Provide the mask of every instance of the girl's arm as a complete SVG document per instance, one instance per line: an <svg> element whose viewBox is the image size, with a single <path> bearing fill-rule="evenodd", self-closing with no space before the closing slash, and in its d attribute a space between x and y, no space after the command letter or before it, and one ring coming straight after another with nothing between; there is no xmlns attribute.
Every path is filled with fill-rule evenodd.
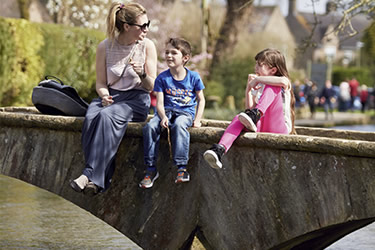
<svg viewBox="0 0 375 250"><path fill-rule="evenodd" d="M287 77L281 76L258 76L248 82L250 89L256 87L257 83L261 83L273 86L280 86L284 88L285 90L289 90L291 88L291 84L289 79Z"/></svg>
<svg viewBox="0 0 375 250"><path fill-rule="evenodd" d="M141 77L141 85L146 89L150 91L152 91L154 86L154 82L156 77L157 71L157 54L155 44L149 39L145 38L146 52L146 59L145 63L144 68L146 75L146 77L142 79Z"/></svg>
<svg viewBox="0 0 375 250"><path fill-rule="evenodd" d="M245 109L251 109L256 105L255 100L255 96L252 95L251 91L252 89L250 83L253 80L258 76L254 74L249 74L248 77L248 82L245 93Z"/></svg>
<svg viewBox="0 0 375 250"><path fill-rule="evenodd" d="M203 113L205 106L205 98L203 92L203 90L198 90L200 91L196 91L197 99L198 103L197 108L197 110L194 122L193 123L193 127L201 127L201 119L203 115Z"/></svg>
<svg viewBox="0 0 375 250"><path fill-rule="evenodd" d="M157 113L161 119L160 125L165 128L167 128L169 124L168 123L168 119L165 113L164 104L164 93L162 92L156 92L157 104L156 103Z"/></svg>
<svg viewBox="0 0 375 250"><path fill-rule="evenodd" d="M255 100L256 96L255 96L251 93L251 89L247 94L245 100L246 104L245 102L245 109L252 109L254 108L256 104Z"/></svg>

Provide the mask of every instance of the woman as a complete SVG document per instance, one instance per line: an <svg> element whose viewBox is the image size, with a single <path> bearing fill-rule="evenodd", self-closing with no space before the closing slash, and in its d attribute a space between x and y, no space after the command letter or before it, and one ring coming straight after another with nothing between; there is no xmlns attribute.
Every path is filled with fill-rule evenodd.
<svg viewBox="0 0 375 250"><path fill-rule="evenodd" d="M149 93L153 88L157 70L157 58L155 45L152 41L146 38L150 22L143 6L133 1L125 4L117 3L111 5L107 19L107 38L98 45L96 57L96 88L99 98L93 100L87 111L82 131L82 143L86 164L81 176L70 182L71 187L78 192L84 191L96 194L100 191L104 191L109 187L115 167L115 157L119 146L127 128L128 122L142 122L146 120L150 104L150 98Z"/></svg>

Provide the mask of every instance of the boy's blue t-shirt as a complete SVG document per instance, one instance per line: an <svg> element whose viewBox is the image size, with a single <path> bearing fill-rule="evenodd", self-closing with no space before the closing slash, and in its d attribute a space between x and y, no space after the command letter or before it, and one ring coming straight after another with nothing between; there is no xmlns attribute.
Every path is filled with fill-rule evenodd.
<svg viewBox="0 0 375 250"><path fill-rule="evenodd" d="M169 69L159 74L155 81L154 90L156 92L164 92L164 107L167 111L167 109L177 109L182 110L191 114L194 120L195 116L197 102L196 97L196 91L202 90L205 88L202 80L200 76L197 72L185 68L187 73L184 79L180 81L175 80L172 76Z"/></svg>

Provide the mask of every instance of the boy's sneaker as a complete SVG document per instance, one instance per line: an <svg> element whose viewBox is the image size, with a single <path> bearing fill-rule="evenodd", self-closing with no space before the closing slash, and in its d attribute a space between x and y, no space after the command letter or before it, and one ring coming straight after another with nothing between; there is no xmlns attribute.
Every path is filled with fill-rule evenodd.
<svg viewBox="0 0 375 250"><path fill-rule="evenodd" d="M256 109L247 109L243 112L240 113L238 117L239 121L248 129L255 132L257 129L256 123L260 120L261 116L262 116L260 111L259 110L255 108Z"/></svg>
<svg viewBox="0 0 375 250"><path fill-rule="evenodd" d="M207 163L213 168L217 169L221 169L222 168L222 164L221 159L225 152L225 148L223 145L219 144L213 144L213 146L203 154L203 156Z"/></svg>
<svg viewBox="0 0 375 250"><path fill-rule="evenodd" d="M140 187L143 188L151 188L153 185L155 181L159 176L159 175L158 171L146 171L146 174L142 181L139 184Z"/></svg>
<svg viewBox="0 0 375 250"><path fill-rule="evenodd" d="M175 183L179 183L188 182L190 181L190 177L189 173L185 170L180 170L177 172L177 176L175 182Z"/></svg>

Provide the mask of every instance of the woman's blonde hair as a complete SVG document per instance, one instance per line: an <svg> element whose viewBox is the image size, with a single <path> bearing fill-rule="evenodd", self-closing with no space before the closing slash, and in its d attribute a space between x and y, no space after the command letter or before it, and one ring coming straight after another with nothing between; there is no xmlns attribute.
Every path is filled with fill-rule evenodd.
<svg viewBox="0 0 375 250"><path fill-rule="evenodd" d="M136 20L138 17L147 13L145 8L141 5L137 3L133 2L127 2L124 4L118 2L114 2L111 6L107 18L107 37L113 41L117 32L121 33L124 29L123 27L124 23L136 23Z"/></svg>
<svg viewBox="0 0 375 250"><path fill-rule="evenodd" d="M260 63L263 63L267 65L271 68L276 67L277 71L274 76L283 76L288 78L289 80L289 74L287 69L286 64L285 58L279 50L271 48L267 48L258 53L255 57L255 60ZM291 97L290 108L291 114L292 130L290 134L296 134L295 125L294 127L295 119L295 97L293 91L293 89L290 85L290 89L289 89Z"/></svg>

